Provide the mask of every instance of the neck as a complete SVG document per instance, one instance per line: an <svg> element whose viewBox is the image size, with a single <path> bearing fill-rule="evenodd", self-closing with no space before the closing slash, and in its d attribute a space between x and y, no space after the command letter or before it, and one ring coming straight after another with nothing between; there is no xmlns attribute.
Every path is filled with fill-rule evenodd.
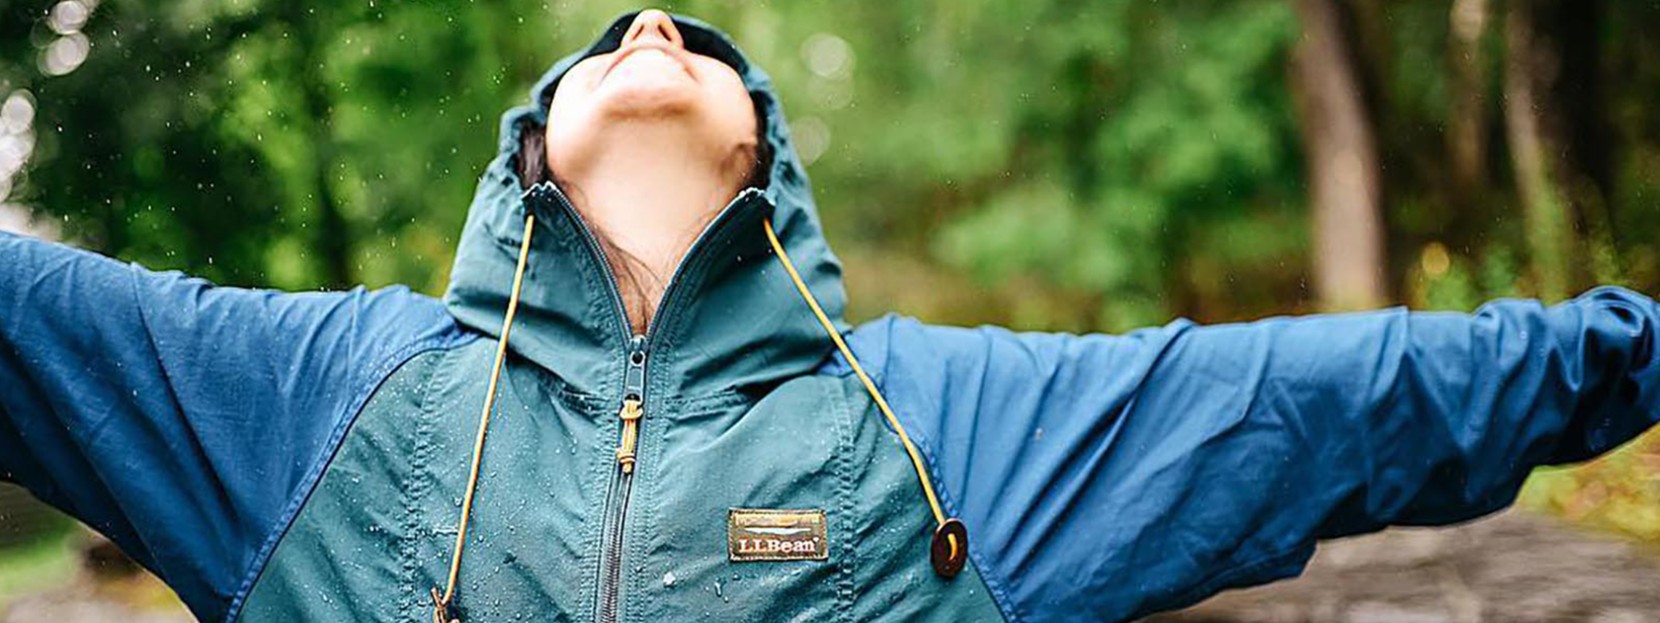
<svg viewBox="0 0 1660 623"><path fill-rule="evenodd" d="M617 281L632 328L638 334L644 334L678 265L701 231L739 192L746 158L729 154L715 155L689 147L698 141L653 129L624 126L610 133L614 139L578 167L555 167L573 203L607 246L606 255Z"/></svg>

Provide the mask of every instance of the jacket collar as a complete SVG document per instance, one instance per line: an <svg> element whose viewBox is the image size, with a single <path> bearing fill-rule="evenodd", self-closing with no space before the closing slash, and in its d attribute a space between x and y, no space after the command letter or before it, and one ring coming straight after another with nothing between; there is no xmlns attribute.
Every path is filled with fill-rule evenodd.
<svg viewBox="0 0 1660 623"><path fill-rule="evenodd" d="M787 125L768 76L744 57L725 34L695 19L674 16L689 49L721 59L736 68L758 106L774 158L766 188L744 190L706 227L677 268L647 335L647 402L765 387L813 370L829 353L830 345L768 247L761 223L769 216L806 282L832 319L845 330L842 314L845 302L840 265L824 240L806 174L790 142ZM453 315L467 327L497 337L510 291L525 215L535 214L537 225L517 319L509 346L515 353L554 373L575 391L602 397L621 396L631 337L612 276L594 236L558 189L549 183L522 190L514 169L520 130L528 120L545 125L547 104L559 79L576 61L616 49L634 15L620 16L589 48L556 62L531 92L531 104L509 110L502 118L499 151L480 181L459 245L445 302Z"/></svg>

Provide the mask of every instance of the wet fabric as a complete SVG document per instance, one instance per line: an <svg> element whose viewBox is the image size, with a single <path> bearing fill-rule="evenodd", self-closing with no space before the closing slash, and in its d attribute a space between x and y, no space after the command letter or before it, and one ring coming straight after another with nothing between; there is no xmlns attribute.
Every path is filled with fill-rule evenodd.
<svg viewBox="0 0 1660 623"><path fill-rule="evenodd" d="M404 289L298 294L219 287L175 273L158 273L64 246L0 233L0 478L26 485L34 494L107 535L137 561L164 578L201 619L220 619L232 598L320 474L349 417L394 368L417 352L454 346L470 340L435 302Z"/></svg>
<svg viewBox="0 0 1660 623"><path fill-rule="evenodd" d="M742 192L701 235L676 273L644 344L639 462L624 494L614 456L633 340L600 247L557 187L524 188L513 174L519 132L540 123L556 80L579 59L616 48L631 16L620 17L588 49L558 62L501 124L500 152L483 173L442 301L398 289L298 295L225 288L27 239L0 235L0 474L104 531L170 584L202 620L430 621L429 589L444 583L474 432L527 214L538 228L487 447L455 611L470 620L1122 620L1187 604L1219 591L1297 574L1319 540L1401 524L1439 524L1475 517L1509 504L1531 466L1594 457L1655 423L1654 301L1626 290L1602 289L1555 308L1528 301L1497 302L1472 315L1389 311L1207 327L1182 322L1119 336L1080 336L937 327L893 316L853 328L844 321L841 270L821 232L808 183L769 79L714 28L676 17L689 48L733 64L758 103L776 158L765 187ZM933 521L900 443L807 309L764 240L762 218L770 216L808 283L918 443L947 510L969 526L970 566L953 581L933 574L926 554ZM736 508L824 514L825 558L751 562L729 560L729 514ZM602 581L601 569L616 556L619 581Z"/></svg>

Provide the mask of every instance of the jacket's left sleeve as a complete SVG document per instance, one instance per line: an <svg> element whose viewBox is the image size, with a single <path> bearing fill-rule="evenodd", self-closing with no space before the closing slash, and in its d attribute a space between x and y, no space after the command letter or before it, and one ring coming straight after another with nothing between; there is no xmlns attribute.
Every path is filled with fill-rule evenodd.
<svg viewBox="0 0 1660 623"><path fill-rule="evenodd" d="M1121 336L1018 334L995 328L941 328L892 317L856 329L850 341L925 454L946 508L969 527L971 557L1005 612L1020 620L1124 620L1188 605L1224 589L1298 575L1320 539L1373 531L1392 524L1438 525L1475 518L1509 505L1533 466L1589 459L1630 439L1660 420L1660 365L1654 354L1660 308L1646 296L1606 287L1552 308L1533 301L1496 301L1473 314L1384 311L1202 327L1185 322Z"/></svg>
<svg viewBox="0 0 1660 623"><path fill-rule="evenodd" d="M220 287L175 273L157 273L61 245L0 233L0 479L21 483L39 497L107 535L144 566L159 573L203 621L223 618L316 480L358 407L394 368L415 353L463 339L440 302L402 289L298 294Z"/></svg>

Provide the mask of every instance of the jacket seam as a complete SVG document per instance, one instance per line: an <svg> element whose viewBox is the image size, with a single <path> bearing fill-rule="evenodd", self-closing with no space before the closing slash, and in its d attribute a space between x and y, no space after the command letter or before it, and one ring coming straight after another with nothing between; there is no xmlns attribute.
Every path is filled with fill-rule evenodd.
<svg viewBox="0 0 1660 623"><path fill-rule="evenodd" d="M854 478L853 456L856 444L853 420L856 416L848 399L848 392L852 389L845 384L840 384L834 391L825 391L829 401L834 403L834 411L840 414L833 424L837 430L838 446L836 456L838 481L837 490L840 517L837 518L842 536L840 560L837 576L837 600L838 620L851 621L856 599L856 578L858 558L853 537L857 533L852 521L855 516L854 499L857 488Z"/></svg>
<svg viewBox="0 0 1660 623"><path fill-rule="evenodd" d="M418 341L396 351L379 365L336 423L323 450L313 462L297 490L243 573L243 578L222 620L226 623L232 623L237 620L249 594L266 567L277 545L287 533L301 510L314 492L327 466L331 464L343 444L345 434L356 421L369 400L398 369L420 354L448 347L468 338L454 335L441 335Z"/></svg>
<svg viewBox="0 0 1660 623"><path fill-rule="evenodd" d="M402 558L398 569L404 586L410 587L400 598L400 610L417 611L422 602L417 580L422 568L421 545L425 539L422 528L423 508L420 502L436 488L431 459L435 443L434 437L439 415L434 412L435 394L432 387L442 380L440 376L452 368L457 351L451 350L441 355L439 360L429 364L421 384L416 406L418 417L410 434L410 468L400 481L401 521L402 532L397 541L397 551Z"/></svg>

